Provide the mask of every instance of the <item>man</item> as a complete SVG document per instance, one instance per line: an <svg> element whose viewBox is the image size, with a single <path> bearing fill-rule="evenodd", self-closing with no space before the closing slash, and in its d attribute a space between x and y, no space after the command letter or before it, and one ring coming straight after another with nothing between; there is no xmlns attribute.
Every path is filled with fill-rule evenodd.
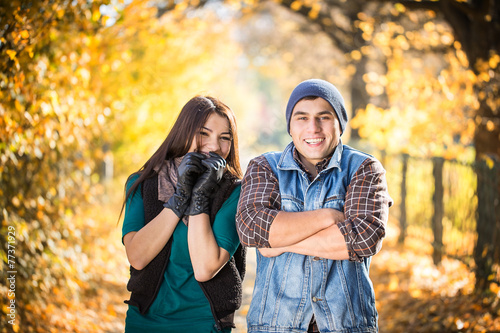
<svg viewBox="0 0 500 333"><path fill-rule="evenodd" d="M251 305L247 316L248 332L378 332L378 318L373 287L368 274L371 257L380 250L392 200L389 196L383 166L373 157L342 144L341 137L348 120L342 96L332 83L312 78L301 83L292 92L286 110L287 127L293 141L281 152L266 153L250 161L243 181L236 222L240 240L247 247L257 247L257 273Z"/></svg>

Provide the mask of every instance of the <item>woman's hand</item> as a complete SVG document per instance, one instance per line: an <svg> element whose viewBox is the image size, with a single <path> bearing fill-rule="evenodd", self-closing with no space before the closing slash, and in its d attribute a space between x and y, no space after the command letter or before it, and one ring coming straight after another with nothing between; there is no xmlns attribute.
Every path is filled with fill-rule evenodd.
<svg viewBox="0 0 500 333"><path fill-rule="evenodd" d="M229 253L218 245L214 236L209 216L210 212L210 199L214 197L219 187L219 183L222 178L226 165L226 161L220 156L211 152L208 157L201 162L206 169L194 186L192 192L191 203L186 213L189 217L188 236L188 240L189 252L194 271L195 279L202 282L207 281L214 277L221 268L226 264L230 257Z"/></svg>
<svg viewBox="0 0 500 333"><path fill-rule="evenodd" d="M178 179L175 192L169 200L163 206L172 210L179 219L184 215L186 210L189 206L189 201L191 197L193 187L200 175L204 172L205 168L202 164L202 162L206 157L202 153L192 152L186 154L183 159L178 168Z"/></svg>
<svg viewBox="0 0 500 333"><path fill-rule="evenodd" d="M209 157L201 161L201 164L206 168L202 175L198 179L192 190L191 203L185 215L198 215L203 213L210 214L210 200L216 193L219 187L218 184L222 178L226 165L226 161L216 153L210 152Z"/></svg>

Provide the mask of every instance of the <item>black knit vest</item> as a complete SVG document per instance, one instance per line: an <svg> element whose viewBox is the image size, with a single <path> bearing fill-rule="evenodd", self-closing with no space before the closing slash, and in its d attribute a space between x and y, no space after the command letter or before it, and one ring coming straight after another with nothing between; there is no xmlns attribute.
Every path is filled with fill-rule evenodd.
<svg viewBox="0 0 500 333"><path fill-rule="evenodd" d="M228 327L234 327L234 312L241 306L242 296L242 282L244 278L246 263L246 248L240 244L231 260L210 280L206 282L198 282L209 302L218 330ZM158 294L169 259L172 243L172 237L156 257L142 270L137 270L130 266L130 279L126 287L131 293L130 299L124 302L138 307L141 314L146 314ZM156 175L142 182L142 195L144 204L145 224L149 223L164 209L162 201L158 200L158 176ZM212 225L216 214L240 181L226 173L221 181L218 193L212 201L210 219Z"/></svg>

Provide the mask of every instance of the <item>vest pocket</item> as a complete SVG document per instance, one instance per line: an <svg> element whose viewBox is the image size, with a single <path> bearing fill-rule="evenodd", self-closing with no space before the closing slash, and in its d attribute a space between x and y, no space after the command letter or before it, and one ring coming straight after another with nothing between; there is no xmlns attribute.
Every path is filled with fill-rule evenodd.
<svg viewBox="0 0 500 333"><path fill-rule="evenodd" d="M282 205L281 209L284 211L291 212L299 212L304 210L304 202L293 197L294 196L282 195L281 200L281 205Z"/></svg>
<svg viewBox="0 0 500 333"><path fill-rule="evenodd" d="M343 211L345 202L345 194L339 194L337 195L333 195L326 198L323 204L323 208L332 208L341 211Z"/></svg>

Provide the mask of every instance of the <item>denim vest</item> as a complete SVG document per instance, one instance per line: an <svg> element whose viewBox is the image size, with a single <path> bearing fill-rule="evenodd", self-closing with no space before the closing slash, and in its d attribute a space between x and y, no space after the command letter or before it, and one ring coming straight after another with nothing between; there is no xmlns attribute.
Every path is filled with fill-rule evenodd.
<svg viewBox="0 0 500 333"><path fill-rule="evenodd" d="M247 319L249 332L307 332L313 313L320 332L378 332L377 324L378 316L375 305L375 298L373 286L369 276L370 258L365 258L361 263L347 260L331 260L291 253L287 253L271 258L263 257L257 250L257 271L254 291ZM371 156L339 143L327 167L311 182L308 176L299 166L293 157L294 144L290 143L283 152L273 152L264 154L279 182L282 210L292 212L315 210L322 208L332 208L343 211L347 188L352 177L364 160Z"/></svg>

